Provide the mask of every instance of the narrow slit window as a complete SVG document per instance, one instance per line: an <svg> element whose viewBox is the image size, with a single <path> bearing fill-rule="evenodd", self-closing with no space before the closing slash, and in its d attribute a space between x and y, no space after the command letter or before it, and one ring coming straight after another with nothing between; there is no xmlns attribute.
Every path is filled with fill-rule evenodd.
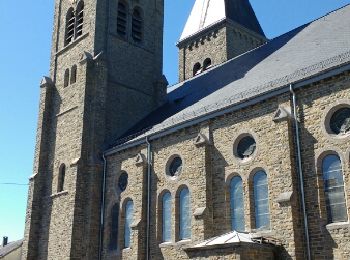
<svg viewBox="0 0 350 260"><path fill-rule="evenodd" d="M79 3L77 9L77 13L76 30L76 37L80 37L83 33L84 14L84 2L82 1L80 2Z"/></svg>
<svg viewBox="0 0 350 260"><path fill-rule="evenodd" d="M179 239L182 240L190 239L191 237L191 209L190 194L188 189L184 188L180 193L179 200Z"/></svg>
<svg viewBox="0 0 350 260"><path fill-rule="evenodd" d="M58 182L57 192L62 192L64 189L65 176L66 172L66 168L64 164L62 164L59 171Z"/></svg>
<svg viewBox="0 0 350 260"><path fill-rule="evenodd" d="M236 176L236 177L232 178L230 185L230 198L231 216L232 230L239 231L245 231L244 208L243 189L242 180L240 177Z"/></svg>
<svg viewBox="0 0 350 260"><path fill-rule="evenodd" d="M162 238L163 242L170 242L172 233L171 233L172 213L171 209L172 203L172 201L171 194L168 192L163 195L162 204Z"/></svg>
<svg viewBox="0 0 350 260"><path fill-rule="evenodd" d="M254 176L254 191L255 213L255 228L258 229L269 229L270 227L270 217L269 206L268 189L267 174L263 171L258 171Z"/></svg>
<svg viewBox="0 0 350 260"><path fill-rule="evenodd" d="M143 33L142 34L143 26L143 21L141 11L140 12L139 8L135 8L133 12L132 21L132 36L135 41L140 42L142 41Z"/></svg>
<svg viewBox="0 0 350 260"><path fill-rule="evenodd" d="M132 231L131 226L133 221L134 215L134 206L133 201L129 201L126 203L125 210L125 214L124 241L124 247L129 249L132 243Z"/></svg>
<svg viewBox="0 0 350 260"><path fill-rule="evenodd" d="M72 84L76 83L77 77L77 67L75 64L73 67L72 65L71 72L70 83Z"/></svg>
<svg viewBox="0 0 350 260"><path fill-rule="evenodd" d="M121 36L126 36L127 24L127 7L125 3L123 2L119 2L118 5L117 23L117 33Z"/></svg>
<svg viewBox="0 0 350 260"><path fill-rule="evenodd" d="M69 69L66 69L64 75L64 87L67 87L69 84Z"/></svg>
<svg viewBox="0 0 350 260"><path fill-rule="evenodd" d="M67 13L66 18L66 24L65 41L65 46L69 44L73 41L74 37L75 25L75 18L74 9L72 8L70 8Z"/></svg>
<svg viewBox="0 0 350 260"><path fill-rule="evenodd" d="M341 161L338 155L333 154L326 156L323 160L322 166L324 182L324 189L325 193L327 210L328 220L329 223L342 222L346 222L348 219L347 213L345 196L344 187L343 172L342 168Z"/></svg>

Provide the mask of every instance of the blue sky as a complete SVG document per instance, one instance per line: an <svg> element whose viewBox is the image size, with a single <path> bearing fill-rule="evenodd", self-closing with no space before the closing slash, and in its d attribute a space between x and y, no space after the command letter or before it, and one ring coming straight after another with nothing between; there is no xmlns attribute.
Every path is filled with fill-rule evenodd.
<svg viewBox="0 0 350 260"><path fill-rule="evenodd" d="M1 183L15 183L24 184L28 183L28 177L32 174L32 170L39 92L39 83L42 76L48 74L53 12L53 0L37 0L33 1L23 0L1 0L0 5L0 100L0 166L0 237L7 235L11 241L23 237L27 194L28 187L24 185L5 185ZM324 15L328 12L350 3L350 1L338 0L295 0L291 1L283 0L250 0L253 6L260 22L268 38L273 38L303 24ZM166 5L164 55L164 72L170 83L175 83L177 79L177 50L175 46L193 4L195 0L167 0Z"/></svg>

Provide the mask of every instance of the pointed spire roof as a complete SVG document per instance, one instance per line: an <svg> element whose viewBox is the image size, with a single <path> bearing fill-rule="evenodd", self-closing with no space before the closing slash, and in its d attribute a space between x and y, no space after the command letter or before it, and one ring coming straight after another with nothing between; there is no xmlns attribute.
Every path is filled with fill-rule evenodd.
<svg viewBox="0 0 350 260"><path fill-rule="evenodd" d="M263 36L265 36L252 7L249 0L196 0L195 4L187 21L184 29L179 41L181 41L199 32L203 29L226 19L231 20L241 25L246 28L251 30Z"/></svg>

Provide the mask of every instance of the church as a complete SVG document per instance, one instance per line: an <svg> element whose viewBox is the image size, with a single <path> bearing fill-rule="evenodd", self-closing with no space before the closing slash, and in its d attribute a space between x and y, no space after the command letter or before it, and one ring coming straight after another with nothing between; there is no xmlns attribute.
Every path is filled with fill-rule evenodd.
<svg viewBox="0 0 350 260"><path fill-rule="evenodd" d="M77 259L96 260L129 259L135 260L214 259L268 260L279 259L311 260L350 259L350 5L345 6L273 39L267 39L249 0L196 0L177 45L179 52L179 82L170 87L163 73L164 0L56 0L49 76L43 78L40 85L40 99L33 175L30 180L24 240L22 247L22 260L52 260Z"/></svg>

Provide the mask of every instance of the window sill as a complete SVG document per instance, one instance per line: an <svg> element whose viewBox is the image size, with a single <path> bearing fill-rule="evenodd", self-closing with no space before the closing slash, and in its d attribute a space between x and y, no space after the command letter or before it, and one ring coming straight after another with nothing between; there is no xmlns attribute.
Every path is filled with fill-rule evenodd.
<svg viewBox="0 0 350 260"><path fill-rule="evenodd" d="M127 253L132 251L132 247L130 247L122 249L123 254L124 253Z"/></svg>
<svg viewBox="0 0 350 260"><path fill-rule="evenodd" d="M68 194L68 191L63 191L61 192L55 193L50 196L52 199L63 196Z"/></svg>
<svg viewBox="0 0 350 260"><path fill-rule="evenodd" d="M338 223L334 223L328 224L325 226L327 230L331 230L340 229L348 228L350 227L350 223L348 222L336 222Z"/></svg>
<svg viewBox="0 0 350 260"><path fill-rule="evenodd" d="M253 230L251 231L252 235L253 238L266 237L271 237L275 236L275 232L271 230L261 230L257 231L257 230L255 231Z"/></svg>
<svg viewBox="0 0 350 260"><path fill-rule="evenodd" d="M72 42L66 46L61 49L62 50L57 51L55 55L58 56L70 49L77 45L79 42L86 38L89 34L88 32L86 33L81 36L77 38Z"/></svg>
<svg viewBox="0 0 350 260"><path fill-rule="evenodd" d="M160 244L159 243L159 248L167 248L174 247L175 243L171 242L164 242Z"/></svg>

